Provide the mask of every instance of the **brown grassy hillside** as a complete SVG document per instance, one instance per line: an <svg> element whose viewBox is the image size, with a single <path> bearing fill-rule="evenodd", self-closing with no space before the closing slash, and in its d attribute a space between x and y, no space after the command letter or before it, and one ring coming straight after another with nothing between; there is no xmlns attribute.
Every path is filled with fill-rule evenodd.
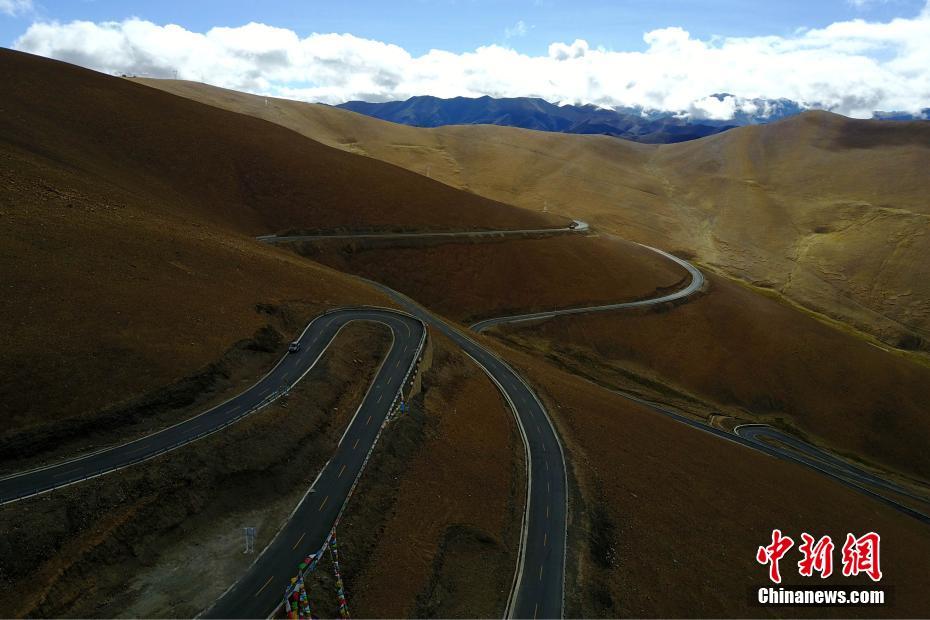
<svg viewBox="0 0 930 620"><path fill-rule="evenodd" d="M930 264L924 259L930 252L930 175L925 174L930 160L930 123L861 121L823 112L812 112L768 126L749 127L672 148L660 147L651 164L666 184L669 200L697 226L711 224L704 235L693 238L699 254L706 260L744 278L779 291L823 313L848 319L857 326L871 325L892 344L910 349L930 344Z"/></svg>
<svg viewBox="0 0 930 620"><path fill-rule="evenodd" d="M569 530L570 554L566 582L566 617L920 617L930 605L923 558L930 550L930 528L803 467L777 460L692 429L556 369L550 364L500 347L501 352L536 386L561 434L577 484L573 497L573 520ZM883 586L894 586L894 603L885 607L763 608L750 605L750 588L766 584L766 569L754 560L757 547L770 542L772 528L780 528L797 540L801 532L831 534L835 542L849 532L877 531L882 535ZM815 585L797 575L795 547L781 564L787 584ZM845 578L835 573L827 582L840 585L869 584L868 578Z"/></svg>
<svg viewBox="0 0 930 620"><path fill-rule="evenodd" d="M444 316L469 323L488 317L579 306L613 303L656 296L658 291L684 286L689 277L685 270L657 253L627 241L603 236L559 236L550 238L429 244L419 243L328 243L298 244L297 249L315 261L386 284L406 294Z"/></svg>
<svg viewBox="0 0 930 620"><path fill-rule="evenodd" d="M877 334L893 345L914 349L930 339L930 273L926 261L930 215L925 197L930 194L930 124L851 120L825 113L809 113L768 126L742 128L693 142L659 146L641 145L606 137L555 134L492 126L471 126L422 129L387 123L335 108L246 95L194 83L148 80L144 83L214 105L271 120L334 146L382 159L471 191L533 210L544 208L585 219L628 238L665 247L688 249L732 275L769 286L801 304Z"/></svg>
<svg viewBox="0 0 930 620"><path fill-rule="evenodd" d="M284 228L324 228L366 226L426 228L472 227L503 228L565 223L563 219L530 213L461 192L392 166L332 149L273 124L204 106L123 80L62 63L7 50L0 50L0 78L4 82L0 135L6 144L63 164L85 176L99 176L134 193L160 199L163 212L201 218L211 223L255 235Z"/></svg>
<svg viewBox="0 0 930 620"><path fill-rule="evenodd" d="M609 230L636 231L628 238L667 243L670 232L680 226L675 213L665 204L662 181L654 177L646 164L655 147L603 136L558 134L497 126L478 125L419 128L386 122L330 106L256 96L192 82L140 79L135 81L220 108L235 111L271 121L332 146L387 161L449 184L537 212L547 208L552 212L582 216Z"/></svg>
<svg viewBox="0 0 930 620"><path fill-rule="evenodd" d="M203 610L246 570L254 557L241 553L241 523L257 527L257 547L264 547L287 518L334 449L390 345L390 335L382 325L354 323L344 329L308 376L283 400L229 428L199 441L194 447L178 450L139 466L0 508L0 559L0 615L7 617L191 618Z"/></svg>
<svg viewBox="0 0 930 620"><path fill-rule="evenodd" d="M0 198L1 281L0 316L9 329L0 358L0 372L6 379L0 388L5 435L31 430L62 431L67 419L75 423L104 409L133 402L186 377L203 375L196 392L223 384L228 368L210 369L212 364L237 348L235 343L271 329L265 342L248 343L231 361L236 365L256 366L242 377L254 379L286 340L300 329L304 320L330 305L377 301L381 297L341 275L239 236L158 212L169 207L108 184L108 180L78 174L56 162L4 146L0 169L6 189Z"/></svg>
<svg viewBox="0 0 930 620"><path fill-rule="evenodd" d="M538 226L563 221L530 213L452 189L393 166L326 147L276 125L207 106L74 66L0 49L0 185L0 283L0 318L8 330L0 363L5 459L60 448L76 437L88 442L113 440L107 433L129 421L141 432L164 411L185 416L255 377L279 355L282 344L323 308L352 303L384 303L383 298L346 277L244 236L294 226L313 228L398 226L422 228Z"/></svg>
<svg viewBox="0 0 930 620"><path fill-rule="evenodd" d="M495 618L503 613L516 560L525 488L524 448L512 414L490 379L455 345L442 335L434 335L432 367L424 375L423 411L400 417L377 450L355 496L364 500L351 503L341 524L341 559L353 613L358 617ZM334 598L320 614L338 614Z"/></svg>
<svg viewBox="0 0 930 620"><path fill-rule="evenodd" d="M743 417L792 426L841 453L855 455L930 481L930 466L925 443L930 433L926 404L930 399L930 369L829 327L773 299L769 299L731 281L711 275L709 293L670 312L642 314L620 313L558 318L534 325L503 327L504 336L545 354L572 359L593 373L599 360L609 363L614 381L625 372L693 395Z"/></svg>
<svg viewBox="0 0 930 620"><path fill-rule="evenodd" d="M8 434L79 427L104 408L134 402L184 378L199 377L191 389L218 396L255 376L308 317L334 304L387 302L350 278L285 251L255 243L248 235L287 227L378 226L455 227L556 222L469 196L378 162L325 148L285 129L57 63L2 52L0 66L5 88L0 96L0 223L0 318L9 329L2 358L0 404ZM763 580L753 553L775 526L796 534L881 531L886 583L895 587L895 605L877 610L842 609L843 614L919 616L929 607L924 564L930 545L926 527L806 470L725 443L665 419L529 355L499 348L541 394L567 447L573 485L568 616L745 616L763 613L746 605L748 587ZM239 526L259 516L263 541L275 530L270 504L299 497L314 472L293 462L320 463L377 360L357 360L380 345L362 334L293 394L289 410L281 404L201 443L141 466L3 509L9 574L1 589L4 609L84 615L123 613L114 595L129 581L136 592L164 592L166 582L186 593L200 584L177 577L160 553L190 571L190 553L197 553L199 576L219 591L248 559L239 552ZM382 598L393 596L387 611L472 615L494 605L491 595L463 611L454 588L500 594L509 571L480 571L489 556L498 566L511 566L513 498L519 498L518 442L490 383L458 355L437 363L435 392L427 391L420 426L387 437L381 447L394 476L363 478L381 485L386 507L377 528L366 528L370 563L356 562L359 609L379 611ZM855 371L869 368L872 359L837 341L749 298L731 297L718 281L712 294L665 315L641 317L642 338L707 375L718 365L739 390L754 369L749 353L767 354L773 371L788 373L792 354L829 366L847 358ZM599 157L565 151L548 135L524 159L486 158L472 169L505 182L521 162L545 161L579 201L607 190L584 176ZM519 252L522 242L466 251L486 269L545 266L528 282L549 285L540 274L569 272L598 258L594 239L563 239L564 265L544 251ZM642 171L643 188L662 188L630 146L596 137L589 141ZM655 193L641 192L660 209L638 219L641 233L658 235L676 221ZM610 273L577 289L587 295L603 282L644 286L649 283ZM415 584L389 589L397 565L407 568ZM438 274L456 267L438 249L430 248ZM513 285L502 279L489 290L497 296ZM623 342L614 345L609 325L603 339L623 356ZM670 281L677 276L657 265L652 273ZM309 415L295 416L306 399L312 400ZM689 325L666 322L688 311ZM396 274L403 264L380 255ZM405 452L397 437L421 448ZM443 497L453 483L463 495ZM816 357L833 347L841 357ZM747 309L736 319L729 304ZM524 287L520 303L535 300ZM143 601L150 614L157 595ZM462 414L478 403L477 417ZM799 403L811 397L798 386ZM174 601L195 607L183 594ZM529 168L519 182L533 182ZM273 514L287 515L286 501Z"/></svg>

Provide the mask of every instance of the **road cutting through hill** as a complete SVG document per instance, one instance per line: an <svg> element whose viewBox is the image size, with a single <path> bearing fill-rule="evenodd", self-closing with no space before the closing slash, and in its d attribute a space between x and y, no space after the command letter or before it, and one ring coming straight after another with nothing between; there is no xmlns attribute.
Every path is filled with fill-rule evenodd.
<svg viewBox="0 0 930 620"><path fill-rule="evenodd" d="M370 240L434 239L453 238L488 238L521 237L529 236L587 232L589 227L588 223L575 219L569 226L558 228L515 229L503 230L449 231L409 232L351 233L332 233L310 234L278 235L273 234L256 237L256 239L264 243L273 244L306 241L343 240L351 239Z"/></svg>

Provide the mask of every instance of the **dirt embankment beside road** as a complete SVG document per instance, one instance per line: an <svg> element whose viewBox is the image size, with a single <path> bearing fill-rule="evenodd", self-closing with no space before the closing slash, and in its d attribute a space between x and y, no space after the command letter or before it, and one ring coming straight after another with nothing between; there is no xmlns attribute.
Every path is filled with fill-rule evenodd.
<svg viewBox="0 0 930 620"><path fill-rule="evenodd" d="M5 472L15 472L78 455L82 452L120 443L145 435L203 412L253 384L257 378L265 374L285 354L288 341L301 331L309 319L302 308L257 304L255 312L268 322L251 337L238 341L217 360L165 387L153 389L139 396L91 414L64 418L52 415L22 429L8 430L4 437L5 450L0 455L0 467Z"/></svg>
<svg viewBox="0 0 930 620"><path fill-rule="evenodd" d="M55 616L191 616L206 607L241 574L252 558L242 555L242 526L257 526L259 550L281 525L329 455L362 396L390 338L377 327L356 324L345 328L316 369L290 393L285 407L274 405L215 435L153 461L39 497L0 508L0 527L6 532L0 553L4 560L0 583L0 614ZM343 574L353 615L360 617L391 616L494 617L504 608L515 566L525 486L523 448L511 414L491 381L447 339L434 335L435 359L423 378L423 392L413 400L413 411L392 421L375 451L339 529ZM338 615L330 564L324 560L311 582L311 597L318 614Z"/></svg>
<svg viewBox="0 0 930 620"><path fill-rule="evenodd" d="M316 368L284 399L223 431L151 461L45 495L0 507L0 528L5 534L0 542L0 616L190 617L202 610L239 577L253 557L242 555L242 526L258 526L257 549L269 542L333 451L391 339L382 327L356 323L343 330Z"/></svg>
<svg viewBox="0 0 930 620"><path fill-rule="evenodd" d="M435 352L433 366L424 376L424 390L410 414L399 417L389 428L375 452L339 530L340 557L351 613L356 617L498 617L503 613L515 568L525 487L523 448L513 417L496 388L481 370L445 337L433 333ZM338 617L330 564L323 562L311 585L321 617Z"/></svg>

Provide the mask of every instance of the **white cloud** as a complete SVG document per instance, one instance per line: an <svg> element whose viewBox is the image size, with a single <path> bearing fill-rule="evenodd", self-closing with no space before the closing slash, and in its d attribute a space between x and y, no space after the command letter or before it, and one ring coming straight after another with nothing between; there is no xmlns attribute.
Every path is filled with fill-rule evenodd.
<svg viewBox="0 0 930 620"><path fill-rule="evenodd" d="M696 119L727 120L733 118L738 109L748 113L756 112L756 106L750 102L743 104L734 96L727 96L720 98L710 96L698 100L692 103L687 111L688 115Z"/></svg>
<svg viewBox="0 0 930 620"><path fill-rule="evenodd" d="M0 0L0 13L13 16L30 12L33 10L33 5L32 0Z"/></svg>
<svg viewBox="0 0 930 620"><path fill-rule="evenodd" d="M564 43L554 43L549 46L548 53L550 58L558 61L562 61L570 59L583 58L588 51L589 45L586 40L576 39L572 44L568 45Z"/></svg>
<svg viewBox="0 0 930 620"><path fill-rule="evenodd" d="M415 57L399 46L344 34L312 34L301 39L294 31L253 23L234 28L215 28L203 33L136 19L119 22L35 23L15 42L15 48L112 73L133 73L196 80L238 90L330 103L356 99L383 101L430 93L437 96L537 96L552 101L679 111L702 118L724 119L756 105L746 99L779 97L822 105L851 116L868 116L875 110L917 111L930 105L930 2L920 15L883 22L853 20L783 36L694 38L682 28L670 27L644 33L645 51L625 52L592 47L584 40L551 43L546 55L530 56L496 44L459 54L435 49ZM707 97L715 93L733 93L736 97Z"/></svg>
<svg viewBox="0 0 930 620"><path fill-rule="evenodd" d="M529 28L523 20L519 20L511 27L505 28L504 34L505 38L524 37L529 32Z"/></svg>

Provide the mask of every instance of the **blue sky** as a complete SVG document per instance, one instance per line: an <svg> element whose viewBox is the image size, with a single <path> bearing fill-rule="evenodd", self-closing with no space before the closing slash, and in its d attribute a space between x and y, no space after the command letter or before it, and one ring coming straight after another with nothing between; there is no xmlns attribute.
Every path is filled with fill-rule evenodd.
<svg viewBox="0 0 930 620"><path fill-rule="evenodd" d="M126 74L199 81L239 91L333 104L349 100L386 101L427 94L439 96L539 97L554 102L669 111L698 118L728 119L739 113L769 113L772 99L782 98L860 118L878 111L918 112L930 106L930 0L787 0L760 2L741 0L625 0L610 2L587 0L453 0L285 2L281 0L166 0L157 3L132 0L0 0L0 41L19 50L77 64L112 75Z"/></svg>
<svg viewBox="0 0 930 620"><path fill-rule="evenodd" d="M848 0L785 0L761 2L738 0L623 0L611 2L587 0L414 0L410 1L356 0L351 2L263 0L162 0L158 2L131 0L34 0L33 10L14 16L0 15L0 42L7 47L35 20L119 21L134 16L160 24L175 23L199 33L216 26L239 26L253 21L290 29L300 34L339 32L399 45L416 56L434 48L463 53L491 43L505 44L525 54L542 54L551 42L584 39L593 47L633 51L645 49L642 33L667 26L682 26L696 38L707 39L713 35L732 36L787 35L802 27L819 28L838 21L861 17L873 21L885 21L897 16L912 16L920 12L924 0L865 0L860 7ZM526 25L526 35L506 37L505 32L521 21Z"/></svg>

